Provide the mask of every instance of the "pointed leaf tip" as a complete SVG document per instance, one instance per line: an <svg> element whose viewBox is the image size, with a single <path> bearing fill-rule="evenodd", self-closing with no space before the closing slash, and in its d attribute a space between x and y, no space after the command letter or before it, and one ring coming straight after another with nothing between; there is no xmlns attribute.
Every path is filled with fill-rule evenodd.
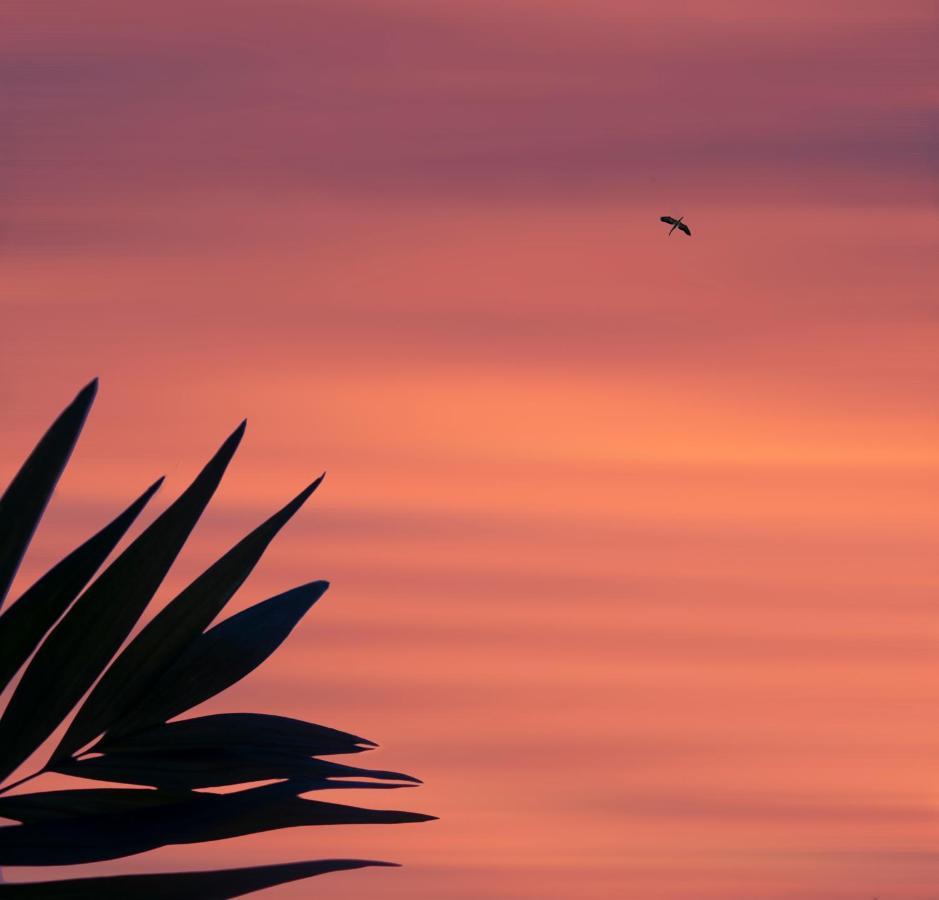
<svg viewBox="0 0 939 900"><path fill-rule="evenodd" d="M227 448L232 443L237 447L245 433L247 425L247 419L243 419L237 427L236 427L223 444L223 448Z"/></svg>
<svg viewBox="0 0 939 900"><path fill-rule="evenodd" d="M146 489L142 496L142 498L150 499L162 486L165 481L165 476L160 476Z"/></svg>
<svg viewBox="0 0 939 900"><path fill-rule="evenodd" d="M325 476L325 472L308 484L285 508L295 512L319 487Z"/></svg>
<svg viewBox="0 0 939 900"><path fill-rule="evenodd" d="M99 378L96 376L82 388L76 398L91 399L96 396L99 386Z"/></svg>

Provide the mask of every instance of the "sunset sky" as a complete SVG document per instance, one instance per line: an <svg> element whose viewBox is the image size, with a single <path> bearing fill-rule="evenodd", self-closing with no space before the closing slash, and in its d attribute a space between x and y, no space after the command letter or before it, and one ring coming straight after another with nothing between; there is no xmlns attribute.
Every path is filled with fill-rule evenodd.
<svg viewBox="0 0 939 900"><path fill-rule="evenodd" d="M939 895L939 433L938 13L932 0L158 0L8 0L0 4L0 485L4 485L54 416L93 375L101 376L100 396L17 585L23 587L163 473L168 479L144 520L167 505L245 415L249 431L217 497L158 597L157 606L325 468L326 483L282 534L231 606L236 609L317 577L334 585L271 661L205 709L290 714L362 734L382 744L367 763L420 775L424 787L354 800L438 814L429 825L290 830L227 842L175 847L98 866L56 870L54 876L199 868L340 856L398 860L405 868L339 874L268 891L264 897L300 900L931 900ZM685 215L694 236L667 235L661 214ZM8 880L49 877L37 870L14 870Z"/></svg>

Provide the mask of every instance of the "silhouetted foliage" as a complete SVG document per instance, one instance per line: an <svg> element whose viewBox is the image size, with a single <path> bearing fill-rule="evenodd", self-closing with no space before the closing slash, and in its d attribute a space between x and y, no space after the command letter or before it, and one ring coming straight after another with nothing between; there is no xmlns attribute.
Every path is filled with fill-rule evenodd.
<svg viewBox="0 0 939 900"><path fill-rule="evenodd" d="M0 866L48 866L90 863L128 856L167 845L210 841L292 826L418 822L434 817L401 811L367 809L303 798L301 793L334 788L402 788L420 783L409 775L340 764L317 756L362 753L377 746L373 742L349 733L286 717L254 713L212 715L169 721L239 681L272 654L329 586L318 580L270 598L211 626L262 556L270 541L320 485L322 476L243 539L172 600L123 647L213 495L243 435L243 422L182 494L92 580L163 481L157 481L117 517L46 573L0 616L0 691L26 666L0 719L0 817L20 823L0 828ZM219 871L111 877L0 885L0 897L48 900L79 898L191 898L223 900L285 882L339 870L391 864L365 860L323 860ZM0 604L4 599L87 417L98 385L92 381L54 422L0 499ZM9 791L48 771L137 787L96 788L13 794ZM43 767L14 782L9 778L65 721L78 704L77 712ZM202 789L260 781L275 783L219 794Z"/></svg>

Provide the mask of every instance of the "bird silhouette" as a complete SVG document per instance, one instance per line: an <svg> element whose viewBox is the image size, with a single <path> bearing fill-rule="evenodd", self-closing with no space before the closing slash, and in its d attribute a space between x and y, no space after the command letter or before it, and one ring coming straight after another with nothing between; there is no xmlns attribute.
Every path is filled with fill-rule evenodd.
<svg viewBox="0 0 939 900"><path fill-rule="evenodd" d="M672 226L668 234L671 235L676 228L683 232L690 237L691 232L688 226L682 222L683 216L676 219L670 216L663 216L659 219L663 222Z"/></svg>

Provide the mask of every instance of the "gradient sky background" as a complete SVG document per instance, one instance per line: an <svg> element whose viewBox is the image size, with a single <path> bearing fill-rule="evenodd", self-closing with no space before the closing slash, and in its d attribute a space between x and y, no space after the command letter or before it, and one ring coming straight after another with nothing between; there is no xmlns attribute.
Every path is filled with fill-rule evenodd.
<svg viewBox="0 0 939 900"><path fill-rule="evenodd" d="M387 802L442 816L426 826L308 829L165 851L55 874L195 868L339 855L394 859L407 868L336 875L267 892L277 898L452 900L754 900L931 900L939 894L939 634L936 610L939 467L936 173L939 21L932 0L758 3L747 0L253 0L8 0L0 5L0 480L5 482L59 409L94 374L103 380L98 402L19 584L23 585L163 472L169 477L151 515L173 498L243 415L250 430L214 504L160 595L163 600L324 468L329 478L237 597L234 609L317 576L334 586L271 662L209 707L298 715L378 739L371 763L418 773L428 784ZM666 237L660 214L686 215L695 235Z"/></svg>

